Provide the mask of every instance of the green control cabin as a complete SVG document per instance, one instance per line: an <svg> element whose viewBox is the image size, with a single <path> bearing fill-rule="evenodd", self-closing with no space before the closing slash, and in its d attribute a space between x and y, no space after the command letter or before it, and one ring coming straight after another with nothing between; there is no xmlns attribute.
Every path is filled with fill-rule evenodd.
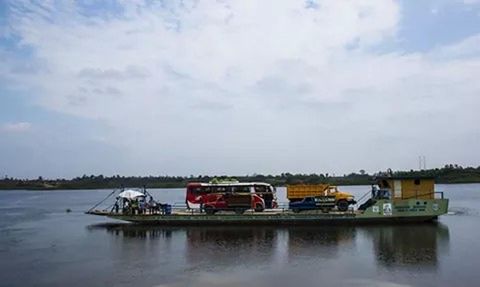
<svg viewBox="0 0 480 287"><path fill-rule="evenodd" d="M393 200L410 199L435 199L434 182L434 177L412 177L390 176L386 176L384 177L377 177L376 182L380 189L385 189L390 191L391 197Z"/></svg>

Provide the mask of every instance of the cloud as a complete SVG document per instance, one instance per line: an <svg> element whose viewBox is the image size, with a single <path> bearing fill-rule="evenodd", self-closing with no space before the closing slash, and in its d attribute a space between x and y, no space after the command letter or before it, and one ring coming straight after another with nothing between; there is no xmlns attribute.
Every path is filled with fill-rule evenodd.
<svg viewBox="0 0 480 287"><path fill-rule="evenodd" d="M138 172L189 173L234 173L356 170L367 165L370 170L392 167L404 168L416 163L417 154L427 154L433 165L456 159L471 163L480 159L466 152L451 152L453 138L462 140L455 143L455 149L465 151L472 147L471 139L479 134L472 123L480 121L475 108L480 105L478 95L480 85L474 76L480 73L478 35L457 43L422 53L407 53L394 49L380 53L378 47L396 42L403 12L398 1L373 1L248 1L116 2L114 10L91 12L80 4L68 1L32 3L28 1L11 1L10 33L20 39L18 45L32 50L31 61L42 65L42 73L14 74L0 67L0 77L35 94L36 104L53 111L104 123L113 129L104 142L121 143L125 153L138 160ZM22 60L8 60L7 67L21 66Z"/></svg>
<svg viewBox="0 0 480 287"><path fill-rule="evenodd" d="M95 80L113 79L114 80L125 80L139 78L144 78L148 76L148 72L144 71L141 67L133 66L129 66L124 69L126 70L107 69L105 70L97 68L86 68L79 71L78 76L81 78L85 78Z"/></svg>
<svg viewBox="0 0 480 287"><path fill-rule="evenodd" d="M5 123L2 125L1 126L0 130L5 132L20 133L25 132L30 130L32 125L28 122L16 122L14 123Z"/></svg>
<svg viewBox="0 0 480 287"><path fill-rule="evenodd" d="M472 36L466 38L459 42L452 45L440 47L434 50L427 55L432 56L441 58L444 60L449 60L472 59L478 59L480 54L480 32L479 34Z"/></svg>

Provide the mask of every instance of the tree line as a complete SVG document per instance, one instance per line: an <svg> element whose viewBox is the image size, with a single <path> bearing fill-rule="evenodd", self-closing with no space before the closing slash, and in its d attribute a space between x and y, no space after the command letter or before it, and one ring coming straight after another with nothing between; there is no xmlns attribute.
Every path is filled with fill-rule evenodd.
<svg viewBox="0 0 480 287"><path fill-rule="evenodd" d="M390 172L379 172L372 174L368 174L363 169L356 173L351 173L340 176L318 173L320 174L298 174L284 173L277 175L267 175L257 174L241 176L230 176L224 175L210 176L206 175L190 176L123 176L85 175L71 179L44 179L42 176L35 179L25 179L11 178L7 176L0 180L0 189L102 189L106 188L111 189L123 187L172 188L184 187L189 182L209 182L215 179L232 178L242 182L266 182L276 186L284 186L288 184L313 184L328 183L334 185L367 185L372 183L375 176L389 174ZM421 177L427 176L435 178L437 183L480 183L480 167L464 167L454 164L450 164L440 168L421 170L399 171L391 172L391 174L398 176Z"/></svg>

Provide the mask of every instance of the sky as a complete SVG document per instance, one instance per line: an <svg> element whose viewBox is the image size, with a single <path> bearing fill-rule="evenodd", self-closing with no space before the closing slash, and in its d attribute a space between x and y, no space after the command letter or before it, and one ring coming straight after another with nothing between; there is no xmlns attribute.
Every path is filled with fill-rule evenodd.
<svg viewBox="0 0 480 287"><path fill-rule="evenodd" d="M49 178L73 177L85 174L124 175L230 175L296 173L317 173L342 174L364 170L371 173L387 169L400 170L418 169L420 155L425 156L427 169L447 165L480 166L480 0L393 1L383 0L353 1L282 1L278 0L200 1L119 1L113 0L55 1L0 0L0 176L31 178L41 176Z"/></svg>

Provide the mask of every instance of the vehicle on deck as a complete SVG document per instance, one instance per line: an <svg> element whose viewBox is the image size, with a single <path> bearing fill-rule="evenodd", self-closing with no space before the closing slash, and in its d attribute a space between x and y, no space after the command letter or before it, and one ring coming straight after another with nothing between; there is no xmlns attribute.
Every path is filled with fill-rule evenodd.
<svg viewBox="0 0 480 287"><path fill-rule="evenodd" d="M316 202L325 201L331 201L331 198L334 198L334 207L336 206L339 211L347 211L349 206L356 204L356 202L353 195L349 193L339 191L337 186L333 186L328 184L315 184L311 185L301 184L294 185L287 185L287 197L291 204L300 201L302 201L306 198L311 197L316 198ZM322 208L319 205L318 208Z"/></svg>
<svg viewBox="0 0 480 287"><path fill-rule="evenodd" d="M307 210L315 210L319 209L325 212L327 212L335 207L336 203L336 199L333 195L331 196L308 197L306 197L299 201L289 202L289 209L296 213Z"/></svg>
<svg viewBox="0 0 480 287"><path fill-rule="evenodd" d="M237 195L251 195L255 195L264 200L264 208L269 209L277 207L276 191L274 187L268 183L258 182L240 182L236 181L222 182L215 182L206 183L198 182L192 182L187 184L186 193L186 204L188 209L201 208L208 202L213 200L207 196L211 195L224 195L228 194Z"/></svg>
<svg viewBox="0 0 480 287"><path fill-rule="evenodd" d="M238 214L243 214L247 209L252 209L256 212L262 212L265 208L265 202L263 198L256 194L239 194L227 193L225 194L210 194L205 197L206 202L203 204L203 208L207 214L212 215L219 211L233 211Z"/></svg>

